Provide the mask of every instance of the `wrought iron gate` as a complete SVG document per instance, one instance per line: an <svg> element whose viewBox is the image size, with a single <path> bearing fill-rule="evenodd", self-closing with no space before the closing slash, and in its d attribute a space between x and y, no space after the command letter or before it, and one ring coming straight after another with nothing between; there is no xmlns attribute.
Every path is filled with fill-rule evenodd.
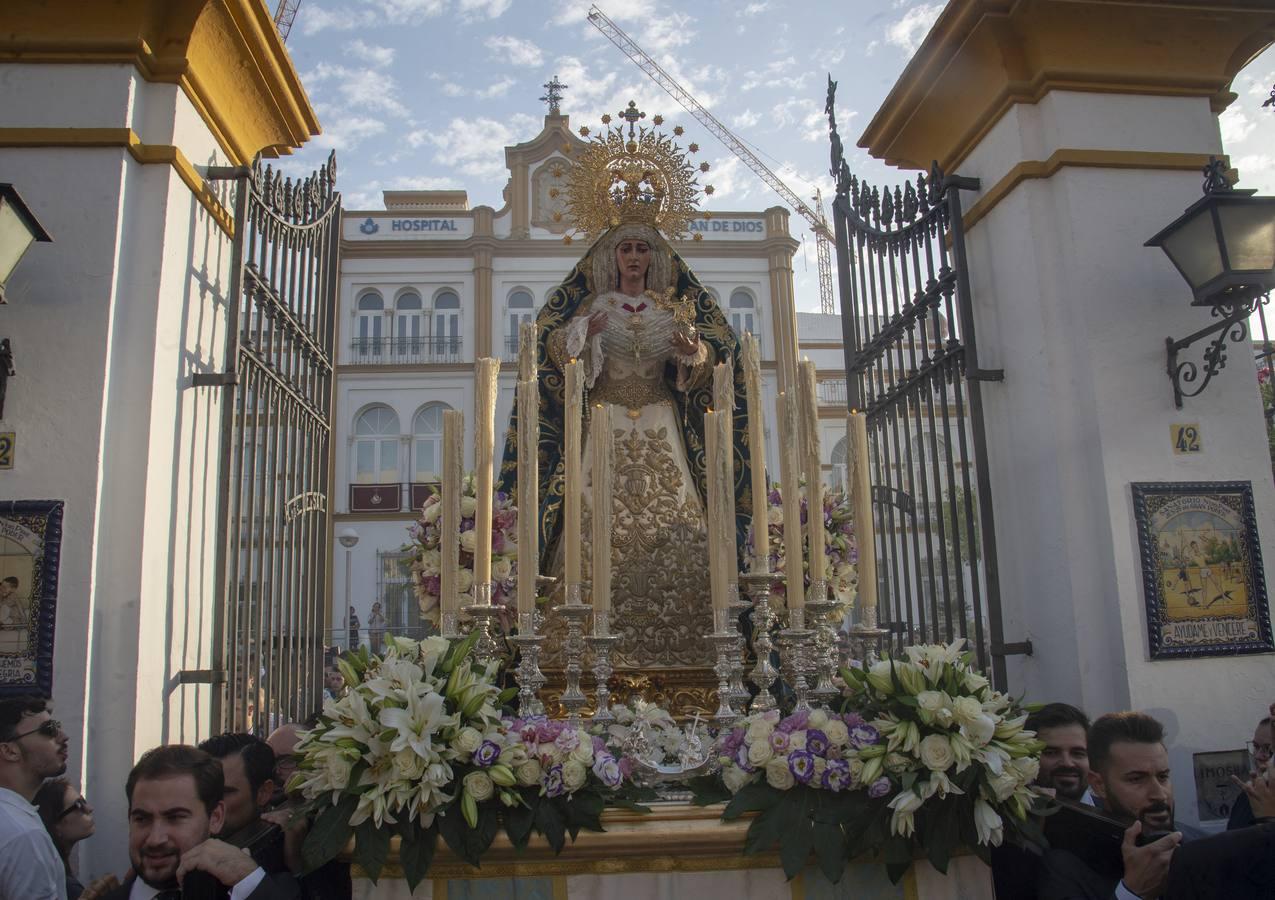
<svg viewBox="0 0 1275 900"><path fill-rule="evenodd" d="M1004 654L1026 650L1003 644L993 523L979 382L1002 379L1002 373L978 368L959 191L978 188L977 181L943 174L937 166L902 188L873 188L850 174L835 123L835 84L830 78L826 110L830 126L832 174L836 182L834 222L849 408L867 413L877 544L880 619L897 651L909 643L965 639L998 686L1005 687Z"/></svg>
<svg viewBox="0 0 1275 900"><path fill-rule="evenodd" d="M335 190L336 158L332 157L308 178L294 182L267 166L215 170L209 177L238 178L226 353L227 374L197 377L196 383L219 385L223 391L219 507L218 608L214 636L214 679L224 684L211 718L221 729L265 733L279 723L303 720L320 707L327 608L329 468L340 211L340 194Z"/></svg>

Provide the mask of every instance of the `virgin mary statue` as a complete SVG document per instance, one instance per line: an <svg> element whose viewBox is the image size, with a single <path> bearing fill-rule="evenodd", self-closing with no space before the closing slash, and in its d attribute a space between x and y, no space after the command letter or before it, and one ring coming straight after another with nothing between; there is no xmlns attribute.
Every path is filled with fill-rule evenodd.
<svg viewBox="0 0 1275 900"><path fill-rule="evenodd" d="M658 230L660 191L643 201L643 188L619 174L603 194L606 227L537 315L540 422L540 572L561 575L564 541L581 541L587 579L591 530L590 490L584 486L582 535L562 535L564 365L574 358L582 362L589 415L607 415L614 438L612 477L612 633L621 636L614 655L618 671L709 666L708 634L713 630L707 559L704 412L712 407L713 367L724 362L733 376L734 411L733 436L737 553L751 517L745 400L738 339L716 302ZM512 421L498 488L513 495L517 483L516 422ZM582 466L587 483L591 477L590 454L585 447ZM660 185L648 159L644 176ZM587 160L579 160L576 169L587 169Z"/></svg>

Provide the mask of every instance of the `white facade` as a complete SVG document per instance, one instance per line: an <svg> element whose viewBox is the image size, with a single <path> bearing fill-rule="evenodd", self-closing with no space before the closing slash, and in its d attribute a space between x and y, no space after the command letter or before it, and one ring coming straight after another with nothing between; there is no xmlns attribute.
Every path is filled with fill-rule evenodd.
<svg viewBox="0 0 1275 900"><path fill-rule="evenodd" d="M412 628L416 622L404 572L394 563L414 518L411 485L435 481L441 425L434 412L443 408L461 409L467 417L466 467L472 466L473 370L474 359L491 354L504 360L497 410L498 440L502 440L513 403L518 321L533 316L587 248L583 242L564 243L562 225L551 220L560 205L542 185L546 173L563 165L563 141L575 142L567 117L550 115L540 136L507 150L511 178L503 209L469 208L463 191L387 192L385 211L345 211L342 248L334 454L335 565L332 583L333 643L344 645L348 606L355 606L365 641L372 602L381 602L391 627ZM787 212L777 208L761 212L718 213L694 226L701 238L676 245L738 330L752 330L761 341L767 408L773 409L778 383L778 360L793 335L791 259L797 245L787 232ZM777 459L778 445L771 436L770 459Z"/></svg>

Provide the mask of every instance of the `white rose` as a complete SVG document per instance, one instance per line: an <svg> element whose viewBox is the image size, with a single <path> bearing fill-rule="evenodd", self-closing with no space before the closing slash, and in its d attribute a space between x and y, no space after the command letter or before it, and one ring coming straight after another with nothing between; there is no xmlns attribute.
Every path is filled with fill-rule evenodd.
<svg viewBox="0 0 1275 900"><path fill-rule="evenodd" d="M511 560L503 557L494 560L492 563L492 577L494 581L503 582L509 579L512 575L513 565Z"/></svg>
<svg viewBox="0 0 1275 900"><path fill-rule="evenodd" d="M789 746L790 750L805 750L807 746L807 733L804 731L797 731L790 734L789 739Z"/></svg>
<svg viewBox="0 0 1275 900"><path fill-rule="evenodd" d="M781 507L772 506L768 508L767 519L768 525L783 525L783 512Z"/></svg>
<svg viewBox="0 0 1275 900"><path fill-rule="evenodd" d="M827 760L821 757L815 757L813 767L813 775L812 782L816 784L820 783L827 767Z"/></svg>
<svg viewBox="0 0 1275 900"><path fill-rule="evenodd" d="M440 551L435 549L422 552L420 560L422 569L428 574L436 574L440 571L441 561L441 555Z"/></svg>
<svg viewBox="0 0 1275 900"><path fill-rule="evenodd" d="M966 689L972 692L976 692L989 686L989 682L986 677L974 671L970 670L965 673L964 678L964 685Z"/></svg>
<svg viewBox="0 0 1275 900"><path fill-rule="evenodd" d="M491 798L494 792L494 783L486 773L481 771L474 771L464 777L463 782L465 791L471 795L475 801L482 802Z"/></svg>
<svg viewBox="0 0 1275 900"><path fill-rule="evenodd" d="M425 772L426 760L409 747L394 753L394 767L396 772L401 779L411 782L419 781Z"/></svg>
<svg viewBox="0 0 1275 900"><path fill-rule="evenodd" d="M961 726L961 733L967 737L974 746L979 747L987 745L992 739L995 733L995 722L991 717L983 715Z"/></svg>
<svg viewBox="0 0 1275 900"><path fill-rule="evenodd" d="M962 725L971 723L984 715L982 703L974 697L963 696L955 699L952 708L954 720Z"/></svg>
<svg viewBox="0 0 1275 900"><path fill-rule="evenodd" d="M424 507L422 518L425 523L432 523L438 520L441 514L442 502L435 502Z"/></svg>
<svg viewBox="0 0 1275 900"><path fill-rule="evenodd" d="M756 767L760 767L768 763L774 755L774 752L767 740L751 743L748 749L748 759L750 764Z"/></svg>
<svg viewBox="0 0 1275 900"><path fill-rule="evenodd" d="M449 764L441 762L430 763L425 772L425 780L435 786L441 786L450 783L453 777L453 772Z"/></svg>
<svg viewBox="0 0 1275 900"><path fill-rule="evenodd" d="M932 771L944 772L955 762L955 756L948 740L944 735L928 735L920 741L919 756L923 764Z"/></svg>
<svg viewBox="0 0 1275 900"><path fill-rule="evenodd" d="M523 786L532 786L538 784L541 776L541 767L539 762L533 758L517 766L515 772L518 783Z"/></svg>
<svg viewBox="0 0 1275 900"><path fill-rule="evenodd" d="M500 756L500 762L515 768L524 763L529 759L525 746L521 743L517 743L512 746L505 749Z"/></svg>
<svg viewBox="0 0 1275 900"><path fill-rule="evenodd" d="M1019 786L1019 782L1015 773L1008 771L1000 775L990 777L990 786L997 801L1004 801L1010 797Z"/></svg>
<svg viewBox="0 0 1275 900"><path fill-rule="evenodd" d="M568 760L563 766L563 782L567 792L575 792L584 786L588 771L584 765L575 760Z"/></svg>
<svg viewBox="0 0 1275 900"><path fill-rule="evenodd" d="M769 785L779 790L787 790L793 787L795 780L787 764L786 758L780 757L774 757L765 766L766 781Z"/></svg>
<svg viewBox="0 0 1275 900"><path fill-rule="evenodd" d="M774 724L766 718L759 718L754 720L749 724L746 735L746 738L749 743L763 742L767 740L774 729Z"/></svg>
<svg viewBox="0 0 1275 900"><path fill-rule="evenodd" d="M453 742L453 745L459 752L473 754L481 745L483 739L481 733L471 727L465 727L460 730Z"/></svg>
<svg viewBox="0 0 1275 900"><path fill-rule="evenodd" d="M948 699L943 692L931 690L926 690L919 693L916 698L920 709L931 713L936 712L947 704Z"/></svg>
<svg viewBox="0 0 1275 900"><path fill-rule="evenodd" d="M461 533L459 540L460 547L467 552L474 553L476 546L476 532L471 529Z"/></svg>
<svg viewBox="0 0 1275 900"><path fill-rule="evenodd" d="M726 787L732 794L736 793L752 779L752 774L745 771L737 766L729 766L722 771L722 779Z"/></svg>
<svg viewBox="0 0 1275 900"><path fill-rule="evenodd" d="M816 709L810 712L808 719L808 727L817 729L824 730L830 720L828 715L823 709Z"/></svg>
<svg viewBox="0 0 1275 900"><path fill-rule="evenodd" d="M569 752L569 758L586 766L592 765L594 754L592 740L586 735L582 735L582 740Z"/></svg>
<svg viewBox="0 0 1275 900"><path fill-rule="evenodd" d="M460 509L460 514L463 519L475 516L476 506L476 502L475 498L466 496L461 498Z"/></svg>
<svg viewBox="0 0 1275 900"><path fill-rule="evenodd" d="M468 592L471 588L473 584L473 571L467 568L461 567L458 572L457 591L462 594Z"/></svg>
<svg viewBox="0 0 1275 900"><path fill-rule="evenodd" d="M823 729L831 745L842 747L846 746L849 742L848 729L842 720L835 719L830 719Z"/></svg>
<svg viewBox="0 0 1275 900"><path fill-rule="evenodd" d="M910 769L912 764L911 759L905 754L894 752L890 752L885 756L883 765L886 771L895 775L900 775Z"/></svg>

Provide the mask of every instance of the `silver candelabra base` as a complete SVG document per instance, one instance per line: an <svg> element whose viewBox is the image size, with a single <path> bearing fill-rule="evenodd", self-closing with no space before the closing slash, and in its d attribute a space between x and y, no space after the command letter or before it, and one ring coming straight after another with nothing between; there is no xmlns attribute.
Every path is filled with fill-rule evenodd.
<svg viewBox="0 0 1275 900"><path fill-rule="evenodd" d="M770 572L755 572L741 575L740 579L752 600L753 612L753 647L757 662L749 675L758 692L749 706L749 712L762 712L777 708L777 704L770 688L778 678L778 673L769 659L773 648L770 632L774 619L770 604L770 597L773 586L783 578Z"/></svg>
<svg viewBox="0 0 1275 900"><path fill-rule="evenodd" d="M587 699L580 686L584 650L583 623L591 615L591 607L580 602L581 586L577 584L566 584L566 602L554 608L554 613L562 617L566 623L567 633L564 644L566 684L560 701L567 712L571 726L578 728L581 723L580 712L587 703Z"/></svg>

